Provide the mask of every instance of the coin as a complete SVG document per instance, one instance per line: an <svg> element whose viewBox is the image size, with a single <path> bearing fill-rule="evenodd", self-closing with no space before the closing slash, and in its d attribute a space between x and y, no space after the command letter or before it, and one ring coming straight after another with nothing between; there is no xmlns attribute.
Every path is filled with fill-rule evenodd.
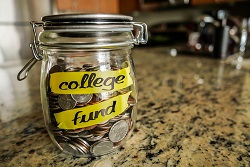
<svg viewBox="0 0 250 167"><path fill-rule="evenodd" d="M92 98L93 96L93 94L71 94L72 97L76 102L81 103L87 104Z"/></svg>
<svg viewBox="0 0 250 167"><path fill-rule="evenodd" d="M121 89L118 91L120 94L124 94L130 91L131 89L131 87L128 87Z"/></svg>
<svg viewBox="0 0 250 167"><path fill-rule="evenodd" d="M70 138L69 138L65 136L61 135L62 136L55 136L55 139L59 142L66 142L70 141Z"/></svg>
<svg viewBox="0 0 250 167"><path fill-rule="evenodd" d="M133 120L130 118L126 120L129 126L129 129L132 129L133 127Z"/></svg>
<svg viewBox="0 0 250 167"><path fill-rule="evenodd" d="M132 130L131 129L134 125L133 120L135 116L136 100L131 94L127 102L128 104L128 108L120 114L106 121L87 127L72 130L68 129L66 130L57 128L58 124L54 117L54 113L61 112L64 110L69 110L75 108L83 107L89 105L100 103L100 102L128 92L132 90L133 92L131 85L129 87L112 92L106 92L91 94L57 94L52 92L49 88L47 89L48 103L50 110L51 120L51 124L54 136L57 142L61 147L62 150L73 155L80 156L85 154L96 155L101 155L109 153L122 143L126 136L130 134ZM123 62L120 62L111 66L110 63L104 64L82 64L84 65L76 64L72 64L62 67L58 65L53 66L50 70L48 75L46 81L49 85L50 74L58 72L71 72L94 71L119 70L128 66L128 63L120 64Z"/></svg>
<svg viewBox="0 0 250 167"><path fill-rule="evenodd" d="M123 62L121 66L123 66L120 68L125 68L129 66L128 62L126 61L124 62Z"/></svg>
<svg viewBox="0 0 250 167"><path fill-rule="evenodd" d="M111 69L114 71L119 70L119 68L115 66L111 66Z"/></svg>
<svg viewBox="0 0 250 167"><path fill-rule="evenodd" d="M100 101L105 100L111 98L117 95L119 93L115 91L116 92L104 92L96 94L96 95L99 101L100 99Z"/></svg>
<svg viewBox="0 0 250 167"><path fill-rule="evenodd" d="M72 141L72 145L74 145L81 154L87 154L88 152L88 150L89 148L79 142L75 141L79 139L75 139L73 143Z"/></svg>
<svg viewBox="0 0 250 167"><path fill-rule="evenodd" d="M130 117L130 113L126 113L120 118L123 119L129 119Z"/></svg>
<svg viewBox="0 0 250 167"><path fill-rule="evenodd" d="M79 129L69 130L65 130L64 132L68 134L75 134L85 131L85 128L77 128Z"/></svg>
<svg viewBox="0 0 250 167"><path fill-rule="evenodd" d="M60 95L59 94L52 92L48 92L48 93L51 99L52 98L56 98Z"/></svg>
<svg viewBox="0 0 250 167"><path fill-rule="evenodd" d="M93 136L93 134L88 131L81 131L83 132L79 132L78 135L83 138L89 138Z"/></svg>
<svg viewBox="0 0 250 167"><path fill-rule="evenodd" d="M110 141L114 142L118 142L122 140L127 134L129 129L128 123L124 120L121 120L117 122L111 127L109 134L109 137Z"/></svg>
<svg viewBox="0 0 250 167"><path fill-rule="evenodd" d="M54 100L53 99L49 99L49 104L53 105L57 105L58 103L58 99Z"/></svg>
<svg viewBox="0 0 250 167"><path fill-rule="evenodd" d="M85 64L81 67L84 68L81 70L91 71L95 71L99 70L99 66L95 64Z"/></svg>
<svg viewBox="0 0 250 167"><path fill-rule="evenodd" d="M105 139L102 139L98 141L92 145L91 144L90 151L95 155L103 155L111 152L113 149L114 144L110 141Z"/></svg>
<svg viewBox="0 0 250 167"><path fill-rule="evenodd" d="M63 71L67 72L71 72L80 71L82 69L79 67L69 67Z"/></svg>
<svg viewBox="0 0 250 167"><path fill-rule="evenodd" d="M79 149L78 151L77 147L70 143L62 142L60 143L58 143L61 147L63 150L64 151L71 154L79 155Z"/></svg>
<svg viewBox="0 0 250 167"><path fill-rule="evenodd" d="M66 134L64 135L70 138L78 138L81 137L77 134L64 133Z"/></svg>
<svg viewBox="0 0 250 167"><path fill-rule="evenodd" d="M74 139L75 144L79 149L79 151L80 149L82 153L85 154L89 152L90 144L89 146L88 142L80 138L76 138L78 139Z"/></svg>
<svg viewBox="0 0 250 167"><path fill-rule="evenodd" d="M56 136L63 136L63 132L61 131L56 130L52 132L54 133L53 134Z"/></svg>
<svg viewBox="0 0 250 167"><path fill-rule="evenodd" d="M90 132L95 136L105 135L105 134L109 132L109 129L100 129L102 130L98 129L96 129L93 131Z"/></svg>
<svg viewBox="0 0 250 167"><path fill-rule="evenodd" d="M129 96L128 100L128 104L131 106L134 106L136 103L136 99L134 97L130 96Z"/></svg>
<svg viewBox="0 0 250 167"><path fill-rule="evenodd" d="M89 138L86 139L89 141L97 141L101 139L102 137L103 139L104 134L102 134L98 136L93 136Z"/></svg>
<svg viewBox="0 0 250 167"><path fill-rule="evenodd" d="M109 122L109 120L108 120L101 122L96 125L98 126L104 126L108 124Z"/></svg>
<svg viewBox="0 0 250 167"><path fill-rule="evenodd" d="M52 74L58 72L62 72L63 70L63 68L61 66L57 65L53 66L49 71L49 74L47 75L45 80L46 84L46 88L49 93L51 91L49 86L50 82L49 84L50 80L50 74Z"/></svg>
<svg viewBox="0 0 250 167"><path fill-rule="evenodd" d="M51 112L52 110L53 112L60 109L62 108L58 106L60 105L50 105Z"/></svg>
<svg viewBox="0 0 250 167"><path fill-rule="evenodd" d="M93 129L98 125L94 125L86 127L85 126L85 130L89 130Z"/></svg>
<svg viewBox="0 0 250 167"><path fill-rule="evenodd" d="M50 69L49 74L50 74L58 72L62 72L63 70L63 68L62 67L58 65L55 65Z"/></svg>
<svg viewBox="0 0 250 167"><path fill-rule="evenodd" d="M108 121L112 122L110 123L113 123L119 121L122 117L122 115L117 115L119 116L116 116Z"/></svg>
<svg viewBox="0 0 250 167"><path fill-rule="evenodd" d="M79 138L77 139L75 139L75 141L82 145L83 145L88 148L90 147L89 143L83 139Z"/></svg>
<svg viewBox="0 0 250 167"><path fill-rule="evenodd" d="M72 109L75 107L77 102L70 96L72 95L66 94L61 94L60 96L59 94L58 101L59 105L63 110L67 110Z"/></svg>

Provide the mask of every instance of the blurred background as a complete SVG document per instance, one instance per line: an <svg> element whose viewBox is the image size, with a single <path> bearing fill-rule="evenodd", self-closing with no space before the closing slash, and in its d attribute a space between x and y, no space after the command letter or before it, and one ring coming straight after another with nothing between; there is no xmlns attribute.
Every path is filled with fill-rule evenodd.
<svg viewBox="0 0 250 167"><path fill-rule="evenodd" d="M242 50L245 52L247 47L247 37L249 33L250 26L249 14L250 16L250 0L156 0L41 0L0 0L0 64L19 59L32 57L29 45L32 41L33 35L29 22L33 20L40 21L42 16L54 14L73 13L103 13L124 14L133 16L135 21L145 22L148 26L150 37L148 44L142 47L171 46L168 53L175 55L182 52L188 54L202 55L220 58L224 58Z"/></svg>
<svg viewBox="0 0 250 167"><path fill-rule="evenodd" d="M27 112L32 111L30 108L41 105L34 105L41 101L34 98L30 99L29 92L35 92L40 90L35 90L39 84L39 78L40 64L35 65L31 71L34 75L21 82L17 82L16 75L33 55L29 47L33 39L33 34L30 21L40 21L42 16L54 14L75 13L107 13L131 15L136 22L144 22L148 25L149 35L149 42L145 45L140 45L139 47L166 47L166 55L176 56L178 54L183 53L190 56L205 56L213 58L223 59L233 57L232 62L237 59L236 63L242 61L242 57L248 55L250 24L250 0L0 0L0 93L0 105L2 110L0 112L0 121L7 122ZM250 60L247 66L250 68ZM10 112L3 112L8 110Z"/></svg>

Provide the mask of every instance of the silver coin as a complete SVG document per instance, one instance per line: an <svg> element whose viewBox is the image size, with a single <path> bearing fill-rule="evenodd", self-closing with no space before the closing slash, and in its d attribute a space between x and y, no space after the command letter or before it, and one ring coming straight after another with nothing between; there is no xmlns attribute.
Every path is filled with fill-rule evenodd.
<svg viewBox="0 0 250 167"><path fill-rule="evenodd" d="M104 92L96 94L96 95L99 101L100 100L105 100L113 97L117 95L119 93L115 91L116 92Z"/></svg>
<svg viewBox="0 0 250 167"><path fill-rule="evenodd" d="M98 141L97 142L92 145L91 144L90 151L95 155L102 155L107 154L111 152L112 152L114 145L111 141L103 139Z"/></svg>
<svg viewBox="0 0 250 167"><path fill-rule="evenodd" d="M76 147L79 152L83 154L87 154L88 152L88 148L85 147L85 145L83 145L75 141L76 142L72 142L72 144ZM77 139L76 138L76 140L77 140Z"/></svg>
<svg viewBox="0 0 250 167"><path fill-rule="evenodd" d="M81 103L87 104L92 98L93 96L93 94L71 94L72 97L76 102Z"/></svg>
<svg viewBox="0 0 250 167"><path fill-rule="evenodd" d="M126 113L120 118L124 120L125 119L129 119L130 118L130 114L128 113Z"/></svg>
<svg viewBox="0 0 250 167"><path fill-rule="evenodd" d="M63 136L63 132L61 131L53 131L54 136Z"/></svg>
<svg viewBox="0 0 250 167"><path fill-rule="evenodd" d="M57 104L53 104L51 103L49 104L50 108L59 108L60 110L60 106Z"/></svg>
<svg viewBox="0 0 250 167"><path fill-rule="evenodd" d="M94 136L93 136L89 138L86 139L89 141L97 141L103 138L104 134L100 134L102 135Z"/></svg>
<svg viewBox="0 0 250 167"><path fill-rule="evenodd" d="M78 135L83 138L89 138L93 136L93 134L92 134L88 131L82 131L84 132L79 132Z"/></svg>
<svg viewBox="0 0 250 167"><path fill-rule="evenodd" d="M124 139L124 138L127 134L129 129L128 123L124 120L121 120L117 122L111 127L109 134L109 137L110 141L114 142L118 142Z"/></svg>
<svg viewBox="0 0 250 167"><path fill-rule="evenodd" d="M55 139L59 142L66 142L70 141L70 138L67 137L62 135L63 136L55 136Z"/></svg>
<svg viewBox="0 0 250 167"><path fill-rule="evenodd" d="M48 101L50 103L48 104L54 105L58 105L58 99L56 100L52 100L52 99Z"/></svg>
<svg viewBox="0 0 250 167"><path fill-rule="evenodd" d="M79 67L67 67L69 68L65 69L65 72L71 72L80 71L82 69Z"/></svg>
<svg viewBox="0 0 250 167"><path fill-rule="evenodd" d="M67 110L72 109L76 106L77 102L72 98L70 94L61 94L60 96L59 94L58 101L59 105L63 110Z"/></svg>
<svg viewBox="0 0 250 167"><path fill-rule="evenodd" d="M81 138L77 138L79 139L75 139L76 142L86 147L87 148L91 147L90 146L88 143L88 142Z"/></svg>
<svg viewBox="0 0 250 167"><path fill-rule="evenodd" d="M65 133L70 134L75 134L85 131L85 128L78 128L80 129L68 130L64 130Z"/></svg>
<svg viewBox="0 0 250 167"><path fill-rule="evenodd" d="M126 87L126 88L121 89L118 91L120 94L124 94L130 91L132 89L130 87Z"/></svg>
<svg viewBox="0 0 250 167"><path fill-rule="evenodd" d="M80 136L76 134L71 134L65 133L66 138L67 137L74 138L78 138Z"/></svg>
<svg viewBox="0 0 250 167"><path fill-rule="evenodd" d="M117 121L121 120L122 116L120 115L117 116L109 120L111 123L117 122Z"/></svg>
<svg viewBox="0 0 250 167"><path fill-rule="evenodd" d="M51 112L52 111L53 111L61 109L62 108L57 105L50 105Z"/></svg>
<svg viewBox="0 0 250 167"><path fill-rule="evenodd" d="M77 147L72 144L64 142L63 142L59 143L59 144L63 150L64 151L71 154L78 155L79 153L78 149L77 148Z"/></svg>

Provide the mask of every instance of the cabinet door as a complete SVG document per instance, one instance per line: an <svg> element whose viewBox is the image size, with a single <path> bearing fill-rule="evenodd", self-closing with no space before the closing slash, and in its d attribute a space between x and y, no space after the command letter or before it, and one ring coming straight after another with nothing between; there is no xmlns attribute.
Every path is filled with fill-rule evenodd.
<svg viewBox="0 0 250 167"><path fill-rule="evenodd" d="M99 0L98 3L97 3L93 5L97 5L99 9L98 9L97 13L119 13L119 1L117 0Z"/></svg>
<svg viewBox="0 0 250 167"><path fill-rule="evenodd" d="M192 5L197 5L208 4L221 3L228 2L232 2L243 1L241 0L193 0L191 1Z"/></svg>
<svg viewBox="0 0 250 167"><path fill-rule="evenodd" d="M139 1L137 0L56 0L56 7L59 13L79 12L84 13L112 13L116 14L120 13L125 14L130 13L139 9Z"/></svg>
<svg viewBox="0 0 250 167"><path fill-rule="evenodd" d="M98 9L95 4L98 3L99 0L56 0L56 7L59 12L59 13L70 12L82 12L89 13L96 12Z"/></svg>

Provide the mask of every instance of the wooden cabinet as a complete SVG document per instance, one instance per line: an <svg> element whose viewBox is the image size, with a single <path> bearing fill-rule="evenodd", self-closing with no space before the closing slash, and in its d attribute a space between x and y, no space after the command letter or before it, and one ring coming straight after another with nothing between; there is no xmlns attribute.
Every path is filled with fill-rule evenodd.
<svg viewBox="0 0 250 167"><path fill-rule="evenodd" d="M56 7L59 13L79 12L84 13L109 13L118 14L120 13L125 14L130 13L134 11L139 10L139 0L56 0Z"/></svg>
<svg viewBox="0 0 250 167"><path fill-rule="evenodd" d="M191 4L193 5L197 5L210 4L222 3L229 2L238 2L243 0L191 0Z"/></svg>

